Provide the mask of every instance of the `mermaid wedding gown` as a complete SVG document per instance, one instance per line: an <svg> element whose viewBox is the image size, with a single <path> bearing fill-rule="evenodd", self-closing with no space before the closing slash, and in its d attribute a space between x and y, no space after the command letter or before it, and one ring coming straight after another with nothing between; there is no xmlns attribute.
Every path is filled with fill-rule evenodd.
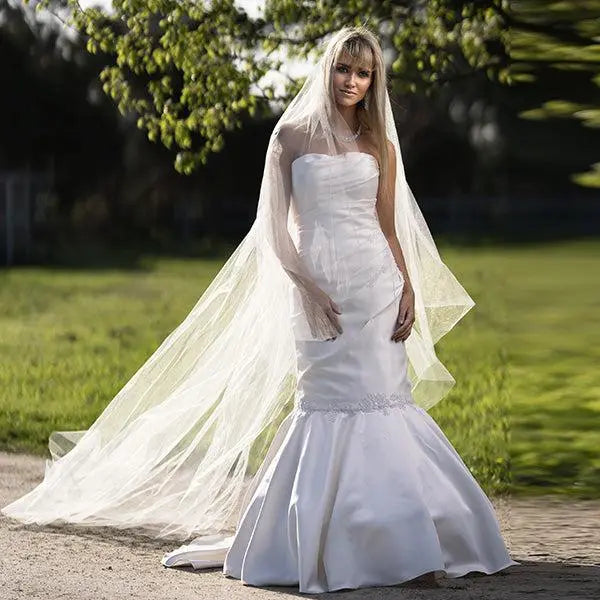
<svg viewBox="0 0 600 600"><path fill-rule="evenodd" d="M338 316L343 332L333 341L296 340L298 376L294 409L280 426L277 450L260 477L232 537L204 536L162 556L163 566L223 567L223 573L250 585L297 585L300 592L317 593L341 589L398 584L430 571L443 571L447 577L459 577L473 570L489 574L518 563L508 555L492 504L432 417L412 400L404 343L391 341L404 280L378 222L375 206L379 172L376 157L360 151L336 155L307 153L292 162L292 190L299 223L299 251L318 285L335 300L343 313ZM317 245L317 236L336 236L336 244L352 235L368 236L373 268L367 273L358 272L365 259L350 251L339 257L349 269L356 267L357 292L341 295ZM352 190L352 213L347 212L347 193L335 189L336 181L344 181L343 190Z"/></svg>

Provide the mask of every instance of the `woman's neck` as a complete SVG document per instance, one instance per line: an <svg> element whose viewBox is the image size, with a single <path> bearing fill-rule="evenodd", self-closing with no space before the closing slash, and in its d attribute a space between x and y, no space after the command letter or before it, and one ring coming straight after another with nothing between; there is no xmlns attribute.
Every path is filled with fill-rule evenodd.
<svg viewBox="0 0 600 600"><path fill-rule="evenodd" d="M357 113L355 105L349 106L342 106L338 104L337 109L352 132L355 132L360 124L356 113Z"/></svg>

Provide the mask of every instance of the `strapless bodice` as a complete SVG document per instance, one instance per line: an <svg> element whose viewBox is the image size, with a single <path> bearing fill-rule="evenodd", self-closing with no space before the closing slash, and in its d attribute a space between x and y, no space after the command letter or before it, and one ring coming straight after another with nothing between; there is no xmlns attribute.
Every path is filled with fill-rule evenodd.
<svg viewBox="0 0 600 600"><path fill-rule="evenodd" d="M298 251L318 285L339 301L355 296L376 294L375 285L384 286L379 290L382 298L395 294L398 283L398 271L387 240L383 233L376 209L379 174L378 160L372 155L364 152L349 152L336 155L308 153L296 158L292 163L292 194L295 211L295 241Z"/></svg>
<svg viewBox="0 0 600 600"><path fill-rule="evenodd" d="M319 246L321 252L329 245L322 242L336 240L338 249L342 248L342 240L346 241L346 248L362 247L365 242L372 242L374 238L383 238L375 208L379 178L378 160L371 154L363 152L349 152L336 155L313 153L305 154L295 159L292 164L292 194L294 202L298 235L298 249L301 255Z"/></svg>
<svg viewBox="0 0 600 600"><path fill-rule="evenodd" d="M376 200L379 176L378 160L371 154L363 152L348 152L343 154L333 155L314 153L307 153L295 159L292 164L292 188L298 214L317 209L331 215L347 210L347 201L352 201L353 208L368 207L371 211Z"/></svg>

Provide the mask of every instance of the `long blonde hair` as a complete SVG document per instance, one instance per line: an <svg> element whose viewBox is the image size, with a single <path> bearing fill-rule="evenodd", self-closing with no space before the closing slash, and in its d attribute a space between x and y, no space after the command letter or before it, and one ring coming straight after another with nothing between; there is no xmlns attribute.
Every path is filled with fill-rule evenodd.
<svg viewBox="0 0 600 600"><path fill-rule="evenodd" d="M367 107L361 101L357 110L357 116L363 130L370 131L379 154L381 190L385 190L388 180L387 176L388 168L388 142L386 133L385 110L385 103L387 80L387 74L382 50L378 38L365 26L343 27L330 39L325 51L327 63L329 67L327 84L329 102L335 103L332 85L332 73L335 63L344 55L350 56L354 61L361 63L368 63L372 61L373 74L371 84L365 96Z"/></svg>

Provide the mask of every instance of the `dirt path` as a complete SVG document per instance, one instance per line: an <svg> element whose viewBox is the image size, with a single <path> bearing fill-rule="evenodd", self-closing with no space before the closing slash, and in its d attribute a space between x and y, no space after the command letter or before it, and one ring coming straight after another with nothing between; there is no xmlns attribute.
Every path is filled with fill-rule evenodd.
<svg viewBox="0 0 600 600"><path fill-rule="evenodd" d="M159 564L162 553L173 548L173 543L133 535L129 532L99 528L26 526L0 515L0 600L55 600L122 600L172 600L262 599L294 597L312 597L324 599L324 595L299 594L296 589L283 587L255 588L226 577L217 569L195 571L190 568L168 569ZM334 592L332 597L364 599L515 600L600 599L600 501L578 502L543 498L510 501L493 500L512 557L523 564L490 576L473 575L456 579L441 579L442 589L425 589L403 584L399 586ZM37 457L0 453L0 506L4 506L33 487L43 476L44 460Z"/></svg>

